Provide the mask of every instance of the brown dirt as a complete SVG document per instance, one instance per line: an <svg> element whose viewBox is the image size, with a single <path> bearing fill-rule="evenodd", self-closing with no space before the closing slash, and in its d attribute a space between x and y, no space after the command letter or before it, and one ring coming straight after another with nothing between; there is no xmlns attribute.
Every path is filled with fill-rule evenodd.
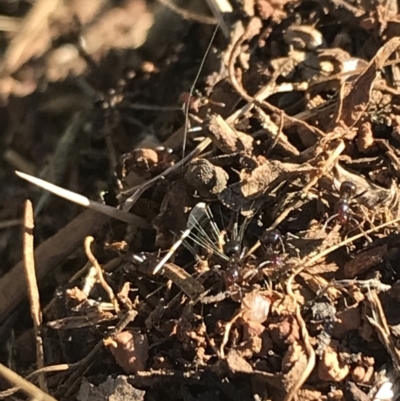
<svg viewBox="0 0 400 401"><path fill-rule="evenodd" d="M0 339L0 361L59 400L125 399L156 400L373 400L385 370L388 377L400 371L398 304L400 243L398 231L400 161L399 116L399 20L395 2L291 1L253 0L231 1L234 10L216 25L218 14L201 1L89 0L34 2L4 1L0 6L0 97L1 103L0 158ZM40 190L17 177L15 170L35 176L90 198L92 211ZM25 280L25 268L36 273L41 296L37 325L32 326L27 299L38 300L32 283ZM0 378L0 397L25 397ZM35 230L28 229L29 207L24 208L25 199L32 199L35 215ZM163 257L185 229L187 237L162 264ZM41 331L43 354L36 353L35 330ZM31 253L31 239L35 246L35 265ZM46 374L34 372L44 365Z"/></svg>

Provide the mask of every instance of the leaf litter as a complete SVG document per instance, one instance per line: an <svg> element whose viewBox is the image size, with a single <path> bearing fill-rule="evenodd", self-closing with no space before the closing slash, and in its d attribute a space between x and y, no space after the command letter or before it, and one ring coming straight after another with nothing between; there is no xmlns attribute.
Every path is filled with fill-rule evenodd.
<svg viewBox="0 0 400 401"><path fill-rule="evenodd" d="M26 37L29 25L14 40L18 48L8 47L1 80L10 84L2 93L5 110L13 96L25 97L40 91L39 80L27 77L51 76L65 90L66 75L54 74L57 58L68 40L78 50L76 63L67 59L75 83L90 104L79 115L80 127L73 107L67 120L88 136L77 152L92 152L96 170L71 156L62 159L61 142L51 163L66 163L51 171L71 171L71 178L52 175L53 186L34 179L42 167L40 154L49 150L44 147L30 153L16 136L9 143L5 160L23 179L104 215L83 213L58 233L63 224L57 217L62 210L76 216L74 206L49 198L41 200L35 236L42 243L36 250L36 271L41 288L48 288L42 305L43 323L39 333L45 344L43 361L20 353L31 330L25 324L14 349L16 371L30 379L46 373L48 393L59 399L89 400L132 393L133 399L212 400L396 400L399 394L398 304L399 215L398 56L400 44L396 5L376 3L273 1L244 1L224 24L223 32L214 26L218 18L206 17L207 7L181 8L165 0L159 5L133 0L113 9L92 11L83 18L83 9L65 9L65 21L56 3L46 16L38 6L24 17L28 20L46 21L41 48L21 52L31 42ZM2 336L7 336L8 315L25 313L16 310L24 298L26 284L19 278L22 265L17 263L0 279ZM105 86L100 76L112 73L108 50L138 48L131 63L120 58L122 79ZM95 46L96 25L85 25L97 11L99 33L112 21L113 30L120 26L126 37L113 44L111 29ZM157 11L176 21L179 35L168 38L169 52L159 43L166 26L157 20ZM130 40L125 12L143 12L136 27L142 34ZM92 40L86 44L65 36L72 13L80 16L81 26L68 34ZM4 220L15 218L15 209L6 203L2 215ZM4 386L0 396L6 398L18 389ZM46 113L65 113L50 108L48 101L40 103ZM48 63L46 73L35 62L33 55ZM57 267L59 289L49 277ZM86 219L99 220L77 230ZM79 188L75 195L59 187ZM193 58L193 46L203 51ZM56 99L50 84L48 99ZM32 373L34 364L45 367ZM59 265L70 266L62 274ZM51 228L46 212L55 222ZM2 243L10 243L6 232ZM19 288L11 298L12 286ZM56 260L53 251L60 246ZM94 129L88 133L84 123Z"/></svg>

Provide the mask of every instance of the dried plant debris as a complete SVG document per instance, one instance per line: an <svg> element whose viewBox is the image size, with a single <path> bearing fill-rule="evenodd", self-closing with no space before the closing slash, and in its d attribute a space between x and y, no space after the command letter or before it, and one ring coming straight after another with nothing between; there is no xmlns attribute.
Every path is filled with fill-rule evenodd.
<svg viewBox="0 0 400 401"><path fill-rule="evenodd" d="M139 401L144 400L145 391L135 388L130 384L127 376L119 376L114 379L110 375L107 380L97 386L91 384L88 380L84 378L80 387L77 397L77 401L94 401L102 399L107 399L117 401L124 401L128 396L130 400Z"/></svg>
<svg viewBox="0 0 400 401"><path fill-rule="evenodd" d="M0 31L25 25L17 34L3 36L2 109L6 117L4 165L18 171L13 180L0 172L2 200L0 230L0 260L13 260L0 281L0 337L7 336L26 288L16 259L21 250L9 251L16 242L12 224L19 216L10 196L13 192L28 196L19 177L70 202L52 197L38 203L35 239L39 244L58 231L77 211L76 204L106 216L80 247L62 230L36 250L38 278L43 294L44 372L63 365L66 370L48 377L49 393L61 399L122 399L121 393L134 399L205 400L225 401L255 399L275 401L314 400L394 401L399 397L400 369L400 284L400 211L399 60L398 11L394 2L293 1L229 1L225 8L218 1L186 2L129 0L86 5L55 3L44 13L42 1L16 13L12 24L4 17L14 11L0 4ZM58 140L78 114L80 120L72 141ZM19 370L36 362L13 360L14 350L3 352ZM46 172L49 159L53 170L65 172L51 178ZM60 246L62 256L42 251ZM1 388L0 399L18 390ZM27 106L17 97L33 93ZM28 47L38 37L36 48ZM21 332L20 322L13 332Z"/></svg>

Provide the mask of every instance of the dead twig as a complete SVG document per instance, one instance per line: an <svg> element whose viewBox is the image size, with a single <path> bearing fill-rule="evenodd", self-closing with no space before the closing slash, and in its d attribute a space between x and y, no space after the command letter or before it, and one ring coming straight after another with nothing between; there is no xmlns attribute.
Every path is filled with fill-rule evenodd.
<svg viewBox="0 0 400 401"><path fill-rule="evenodd" d="M58 372L65 371L71 368L74 365L65 364L61 364L59 365L54 365L41 368L36 370L25 377L25 380L29 380L36 377L37 376L46 373ZM22 389L18 386L15 386L0 392L0 399L6 399Z"/></svg>
<svg viewBox="0 0 400 401"><path fill-rule="evenodd" d="M289 116L285 113L280 108L276 107L264 100L260 101L257 97L253 97L248 94L240 82L237 80L235 72L235 63L239 53L241 45L252 36L254 36L254 32L257 28L257 18L253 18L249 23L245 31L242 35L236 42L233 47L229 59L229 78L232 85L239 95L249 103L253 103L257 106L267 109L271 112L282 116L286 122L294 125L301 126L305 128L319 138L323 138L325 135L322 131L317 128L310 125L304 121Z"/></svg>
<svg viewBox="0 0 400 401"><path fill-rule="evenodd" d="M371 306L372 313L372 317L367 316L369 323L377 329L379 337L382 343L386 349L392 360L393 365L398 375L400 375L400 354L396 347L391 334L383 309L381 302L379 298L376 290L370 289L367 294L367 298Z"/></svg>
<svg viewBox="0 0 400 401"><path fill-rule="evenodd" d="M116 313L119 314L120 310L117 298L116 298L112 289L108 284L104 278L102 269L97 260L93 254L91 248L92 243L94 242L94 237L90 236L85 239L84 245L86 254L91 264L96 268L97 276L98 280L103 288L107 293Z"/></svg>
<svg viewBox="0 0 400 401"><path fill-rule="evenodd" d="M243 312L242 310L239 310L233 317L230 321L225 324L225 326L223 338L220 347L220 358L225 358L225 353L224 348L227 343L229 339L229 334L232 327L235 322L242 316Z"/></svg>
<svg viewBox="0 0 400 401"><path fill-rule="evenodd" d="M308 260L304 260L300 261L299 266L291 275L288 280L287 285L291 285L295 277L307 268L312 266L314 264L320 259L325 257L336 250L357 240L358 239L363 237L371 233L376 232L383 228L387 227L400 221L400 218L397 218L384 223L378 226L372 228L366 231L353 236L348 238L344 240L339 243L332 246L319 253Z"/></svg>
<svg viewBox="0 0 400 401"><path fill-rule="evenodd" d="M89 353L86 357L77 363L70 367L76 369L71 373L66 381L60 389L58 393L64 397L68 397L76 391L76 386L83 376L94 362L96 356L100 350L108 340L106 339L99 341L93 349ZM122 332L127 326L131 322L136 318L138 312L134 310L130 310L122 316L119 322L108 338L112 339L118 334Z"/></svg>
<svg viewBox="0 0 400 401"><path fill-rule="evenodd" d="M57 392L57 393L60 398L67 397L73 393L76 389L76 385L77 381L81 379L91 366L94 362L95 357L103 346L103 340L100 340L95 346L88 354L86 357L74 365L75 370L71 370L71 373L66 381L62 386Z"/></svg>
<svg viewBox="0 0 400 401"><path fill-rule="evenodd" d="M0 375L1 375L10 382L19 387L23 391L35 400L46 401L57 401L57 400L40 389L33 384L29 382L10 369L0 363Z"/></svg>
<svg viewBox="0 0 400 401"><path fill-rule="evenodd" d="M304 370L300 376L297 381L289 391L284 400L285 401L289 401L293 400L299 390L306 381L310 375L315 366L316 360L316 355L314 350L310 342L310 337L304 320L301 315L300 308L297 301L296 297L292 289L292 282L288 280L286 288L288 294L292 299L294 303L296 308L295 313L296 319L300 329L300 333L303 340L304 346L308 356L307 364Z"/></svg>
<svg viewBox="0 0 400 401"><path fill-rule="evenodd" d="M36 362L39 369L44 367L43 342L41 335L42 315L37 281L35 268L34 253L34 237L33 233L34 225L34 221L32 204L28 199L25 204L24 224L23 243L23 258L25 275L27 284L31 315L32 318L36 344ZM45 376L42 374L39 375L39 385L42 391L48 392L48 390Z"/></svg>
<svg viewBox="0 0 400 401"><path fill-rule="evenodd" d="M144 218L115 208L98 202L92 201L86 197L73 192L50 183L44 180L16 171L16 175L23 179L60 197L108 216L138 227L145 228L149 228L150 226Z"/></svg>

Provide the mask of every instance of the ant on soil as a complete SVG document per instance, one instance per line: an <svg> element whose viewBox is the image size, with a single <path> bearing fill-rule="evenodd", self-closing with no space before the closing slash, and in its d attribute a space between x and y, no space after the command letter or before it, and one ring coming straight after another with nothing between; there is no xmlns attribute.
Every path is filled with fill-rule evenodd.
<svg viewBox="0 0 400 401"><path fill-rule="evenodd" d="M342 226L346 226L348 224L351 217L351 211L350 204L351 200L355 197L357 191L357 187L353 182L349 181L344 181L341 185L339 190L340 198L336 204L335 208L337 215L336 217L338 221Z"/></svg>
<svg viewBox="0 0 400 401"><path fill-rule="evenodd" d="M343 181L340 186L339 193L339 199L335 205L335 214L329 218L325 223L323 228L326 229L328 223L334 219L343 227L347 227L350 221L350 220L354 220L358 225L358 221L352 217L353 212L351 208L350 203L358 197L364 194L365 192L356 195L357 191L357 186L353 182L349 181Z"/></svg>
<svg viewBox="0 0 400 401"><path fill-rule="evenodd" d="M219 259L224 270L224 278L226 286L229 287L237 283L240 279L240 273L242 266L246 263L245 259L245 255L247 248L244 244L244 237L251 218L247 217L239 227L238 217L237 213L226 229L220 230L219 226L212 212L211 208L207 205L203 225L200 221L195 226L193 231L189 237L193 242L203 249L215 256ZM221 225L224 219L221 213Z"/></svg>
<svg viewBox="0 0 400 401"><path fill-rule="evenodd" d="M239 229L238 215L236 214L234 218L235 221L230 223L226 229L220 230L210 208L207 208L207 220L211 229L209 234L201 225L196 226L196 232L191 234L190 237L195 243L204 249L208 250L222 262L220 265L223 269L223 277L227 288L237 287L241 283L247 283L252 277L259 277L260 269L268 265L269 267L278 268L282 266L283 260L281 253L284 249L282 236L278 230L265 230L262 234L260 238L265 253L264 255L265 261L254 267L249 259L250 255L246 255L247 249L245 243L245 235L249 230L249 225L253 217L246 217ZM213 265L217 267L218 263ZM230 230L229 225L232 227ZM230 234L228 237L227 232Z"/></svg>
<svg viewBox="0 0 400 401"><path fill-rule="evenodd" d="M262 234L259 239L261 246L264 250L265 254L265 260L257 266L260 269L267 267L275 269L282 267L283 263L283 258L282 253L285 253L285 248L282 235L279 230L275 229L271 230L265 230Z"/></svg>
<svg viewBox="0 0 400 401"><path fill-rule="evenodd" d="M202 249L206 250L210 254L216 256L224 270L223 276L227 288L237 284L241 279L241 272L247 261L246 253L247 249L244 243L244 236L250 222L251 218L246 217L239 228L238 215L230 223L226 229L220 230L219 225L214 216L210 207L203 202L200 202L194 206L189 215L186 228L164 256L152 269L153 274L158 273L164 265L173 255L183 243L199 260L199 255L190 244L185 241L187 238ZM221 219L222 225L224 219L221 213ZM218 263L213 266L217 267ZM228 237L227 232L230 234Z"/></svg>

